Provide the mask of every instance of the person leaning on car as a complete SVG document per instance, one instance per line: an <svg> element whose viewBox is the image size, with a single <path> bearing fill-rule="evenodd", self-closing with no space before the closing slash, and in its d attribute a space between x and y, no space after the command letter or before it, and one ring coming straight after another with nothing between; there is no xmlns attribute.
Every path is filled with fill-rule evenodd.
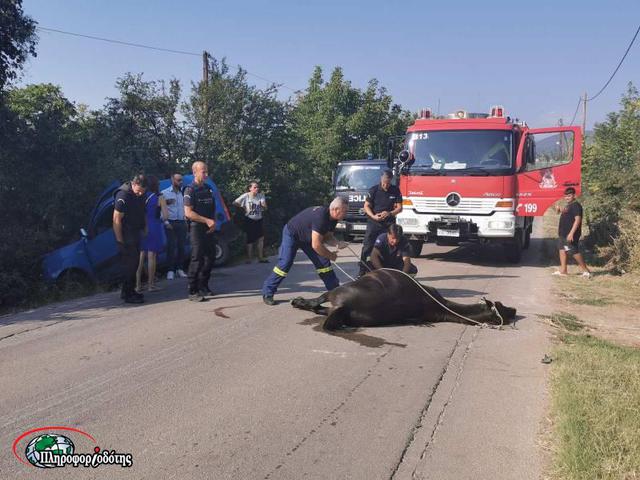
<svg viewBox="0 0 640 480"><path fill-rule="evenodd" d="M125 183L116 191L113 216L113 228L119 252L123 278L121 297L127 303L144 303L143 295L135 292L136 273L138 266L140 251L140 243L141 237L146 228L146 221L144 195L147 185L147 181L144 175L138 174L131 181Z"/></svg>

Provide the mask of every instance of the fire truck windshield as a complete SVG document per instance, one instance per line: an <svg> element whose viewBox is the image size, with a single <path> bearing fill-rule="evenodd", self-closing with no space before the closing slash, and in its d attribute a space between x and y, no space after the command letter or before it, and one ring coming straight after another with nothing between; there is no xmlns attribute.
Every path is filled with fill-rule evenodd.
<svg viewBox="0 0 640 480"><path fill-rule="evenodd" d="M412 132L408 134L407 139L408 148L415 158L411 170L431 172L435 171L441 175L486 175L505 174L512 170L513 162L513 132L502 130L456 130L454 131L444 131Z"/></svg>
<svg viewBox="0 0 640 480"><path fill-rule="evenodd" d="M341 165L336 172L336 176L335 189L339 191L349 190L353 191L360 190L367 190L379 183L384 165Z"/></svg>

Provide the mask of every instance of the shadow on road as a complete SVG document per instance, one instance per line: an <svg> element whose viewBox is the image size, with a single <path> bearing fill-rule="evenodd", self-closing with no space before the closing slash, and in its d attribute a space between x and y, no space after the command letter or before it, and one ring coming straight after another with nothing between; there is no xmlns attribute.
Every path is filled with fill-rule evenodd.
<svg viewBox="0 0 640 480"><path fill-rule="evenodd" d="M429 253L420 257L429 260L438 261L468 263L472 265L481 266L487 266L513 268L518 268L522 266L547 267L556 264L555 258L550 254L553 250L554 239L548 238L532 238L529 249L524 251L521 261L517 264L508 262L505 257L504 248L499 246L493 245L465 244L444 252Z"/></svg>

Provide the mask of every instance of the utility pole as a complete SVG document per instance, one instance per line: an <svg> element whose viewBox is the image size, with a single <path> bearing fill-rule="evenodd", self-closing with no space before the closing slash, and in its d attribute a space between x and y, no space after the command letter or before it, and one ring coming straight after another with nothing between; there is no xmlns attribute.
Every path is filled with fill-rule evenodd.
<svg viewBox="0 0 640 480"><path fill-rule="evenodd" d="M202 62L203 60L203 67L202 76L203 76L202 80L205 85L208 85L209 81L209 54L207 51L203 51Z"/></svg>
<svg viewBox="0 0 640 480"><path fill-rule="evenodd" d="M583 131L583 136L586 141L586 129L587 109L587 92L584 93L583 106L583 127L582 125Z"/></svg>

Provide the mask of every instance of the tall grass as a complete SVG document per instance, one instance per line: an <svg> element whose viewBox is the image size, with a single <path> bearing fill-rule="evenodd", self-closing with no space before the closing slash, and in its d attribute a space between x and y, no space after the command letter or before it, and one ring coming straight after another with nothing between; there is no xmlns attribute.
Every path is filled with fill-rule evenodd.
<svg viewBox="0 0 640 480"><path fill-rule="evenodd" d="M565 334L556 350L552 377L552 415L554 426L554 461L552 478L563 479L640 479L640 350L618 346L586 335Z"/></svg>

